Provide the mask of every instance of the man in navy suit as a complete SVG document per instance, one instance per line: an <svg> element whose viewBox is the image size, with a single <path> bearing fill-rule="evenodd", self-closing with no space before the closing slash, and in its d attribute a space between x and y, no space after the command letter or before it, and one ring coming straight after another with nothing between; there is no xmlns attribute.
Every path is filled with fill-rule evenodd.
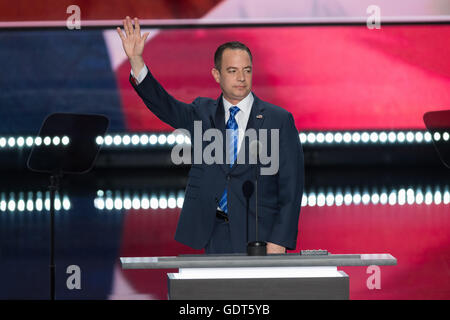
<svg viewBox="0 0 450 320"><path fill-rule="evenodd" d="M223 91L217 100L199 97L189 104L177 100L167 93L150 72L143 60L142 55L148 33L141 34L138 18L134 18L134 27L131 18L127 17L124 21L124 33L119 27L117 30L131 65L130 82L147 107L160 119L175 128L187 130L192 137L195 132L195 123L200 124L201 132L212 129L219 130L224 138L231 131L231 139L222 139L223 151L227 158L223 163L194 163L190 168L183 207L181 211L175 236L175 240L197 249L205 248L206 253L246 253L247 241L255 241L255 192L250 196L248 204L242 190L245 181L254 181L258 174L258 240L267 242L267 254L285 253L286 249L295 250L298 232L298 224L304 181L303 152L292 114L281 108L263 101L251 92L252 80L252 58L250 50L240 42L229 42L219 47L215 54L212 75ZM249 158L250 142L242 132L251 129L261 133L261 129L276 130L278 134L268 138L266 148L277 153L279 164L278 170L273 174L260 174L259 167L249 161L243 163L238 161L236 157ZM206 147L206 142L201 140L202 150ZM249 220L246 215L247 204L249 208Z"/></svg>

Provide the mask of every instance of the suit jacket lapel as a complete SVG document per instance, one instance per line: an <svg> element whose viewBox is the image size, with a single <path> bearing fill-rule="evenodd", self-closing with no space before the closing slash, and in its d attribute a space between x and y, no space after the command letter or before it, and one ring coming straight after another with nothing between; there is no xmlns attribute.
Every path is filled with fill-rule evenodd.
<svg viewBox="0 0 450 320"><path fill-rule="evenodd" d="M254 100L248 120L246 130L252 129L256 131L258 139L259 137L259 130L263 123L265 118L264 113L264 107L259 98L253 93ZM238 158L246 160L244 164L240 164L236 163L231 167L230 171L237 174L245 171L249 169L252 165L249 164L249 145L248 140L244 136L239 152Z"/></svg>
<svg viewBox="0 0 450 320"><path fill-rule="evenodd" d="M219 165L225 173L228 173L230 169L229 165L226 162L226 147L227 149L226 142L226 136L225 115L222 94L221 94L219 98L216 100L216 105L215 120L214 122L215 128L220 130L222 134L222 142L221 140L223 159L222 164Z"/></svg>

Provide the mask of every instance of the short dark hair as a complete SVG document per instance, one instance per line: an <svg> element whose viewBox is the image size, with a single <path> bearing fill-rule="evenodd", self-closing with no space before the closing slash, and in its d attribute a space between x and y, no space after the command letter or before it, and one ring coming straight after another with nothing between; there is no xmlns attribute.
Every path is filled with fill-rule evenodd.
<svg viewBox="0 0 450 320"><path fill-rule="evenodd" d="M246 51L249 55L251 62L252 60L252 55L249 48L244 44L240 42L236 41L232 41L223 44L218 47L214 55L214 65L216 69L220 71L221 70L221 66L223 53L226 49L230 49L234 50L238 49Z"/></svg>

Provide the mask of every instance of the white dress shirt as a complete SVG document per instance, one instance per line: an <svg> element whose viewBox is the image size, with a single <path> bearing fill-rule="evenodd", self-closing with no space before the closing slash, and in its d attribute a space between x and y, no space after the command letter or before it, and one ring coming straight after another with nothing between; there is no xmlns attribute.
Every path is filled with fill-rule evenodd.
<svg viewBox="0 0 450 320"><path fill-rule="evenodd" d="M146 76L148 72L146 65L144 65L144 66L139 73L140 74L136 77L134 74L133 70L131 68L131 75L136 79L137 83L138 84L139 84L143 81Z"/></svg>
<svg viewBox="0 0 450 320"><path fill-rule="evenodd" d="M242 141L243 140L249 117L252 107L254 99L253 94L250 92L247 96L236 105L233 105L223 97L223 103L225 111L225 125L230 117L230 107L236 106L241 110L235 114L235 118L238 125L238 152L239 152Z"/></svg>

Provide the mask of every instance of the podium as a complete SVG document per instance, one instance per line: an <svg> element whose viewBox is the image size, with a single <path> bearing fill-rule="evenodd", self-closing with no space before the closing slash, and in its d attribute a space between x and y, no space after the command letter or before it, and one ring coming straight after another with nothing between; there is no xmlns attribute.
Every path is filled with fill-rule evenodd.
<svg viewBox="0 0 450 320"><path fill-rule="evenodd" d="M397 265L397 259L389 254L343 254L317 253L312 251L302 254L294 253L278 255L256 256L248 256L244 254L218 255L182 255L175 257L120 257L122 269L179 269L179 273L168 273L168 298L172 300L307 300L349 299L349 277L345 272L337 270L337 267L344 266Z"/></svg>

